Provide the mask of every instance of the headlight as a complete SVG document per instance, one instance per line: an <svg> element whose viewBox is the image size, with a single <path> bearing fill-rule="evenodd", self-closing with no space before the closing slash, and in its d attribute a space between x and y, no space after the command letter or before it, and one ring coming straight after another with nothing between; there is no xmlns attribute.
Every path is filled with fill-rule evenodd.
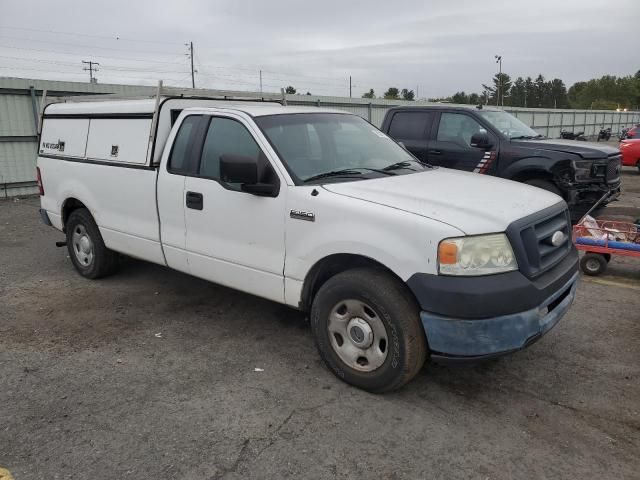
<svg viewBox="0 0 640 480"><path fill-rule="evenodd" d="M518 268L511 245L504 233L452 238L441 241L438 248L438 257L439 273L445 275L472 276L493 274L517 270Z"/></svg>
<svg viewBox="0 0 640 480"><path fill-rule="evenodd" d="M593 165L592 161L576 160L572 162L575 174L575 180L578 181L583 180L587 180L591 178L591 176Z"/></svg>

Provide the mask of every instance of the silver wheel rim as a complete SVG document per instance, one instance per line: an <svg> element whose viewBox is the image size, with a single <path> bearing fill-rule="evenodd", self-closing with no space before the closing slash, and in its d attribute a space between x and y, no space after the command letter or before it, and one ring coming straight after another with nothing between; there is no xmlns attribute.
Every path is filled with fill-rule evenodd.
<svg viewBox="0 0 640 480"><path fill-rule="evenodd" d="M598 270L600 266L599 262L593 258L589 258L586 263L586 266L589 271L594 272Z"/></svg>
<svg viewBox="0 0 640 480"><path fill-rule="evenodd" d="M342 361L352 369L363 372L370 372L380 367L387 357L389 345L386 329L379 315L367 304L359 300L350 299L339 302L332 309L329 316L328 331L332 348Z"/></svg>
<svg viewBox="0 0 640 480"><path fill-rule="evenodd" d="M81 265L86 267L92 264L94 256L94 248L93 243L86 230L85 226L80 224L74 228L72 239L72 245L76 258Z"/></svg>

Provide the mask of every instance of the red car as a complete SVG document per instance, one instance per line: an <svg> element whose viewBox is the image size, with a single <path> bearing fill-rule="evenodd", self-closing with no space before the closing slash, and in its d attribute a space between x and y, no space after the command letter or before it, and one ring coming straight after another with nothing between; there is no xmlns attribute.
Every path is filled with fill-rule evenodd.
<svg viewBox="0 0 640 480"><path fill-rule="evenodd" d="M620 149L622 156L622 164L626 166L637 166L640 171L640 139L628 139L620 142Z"/></svg>
<svg viewBox="0 0 640 480"><path fill-rule="evenodd" d="M635 126L631 128L626 132L625 139L636 139L640 138L640 126L638 125Z"/></svg>

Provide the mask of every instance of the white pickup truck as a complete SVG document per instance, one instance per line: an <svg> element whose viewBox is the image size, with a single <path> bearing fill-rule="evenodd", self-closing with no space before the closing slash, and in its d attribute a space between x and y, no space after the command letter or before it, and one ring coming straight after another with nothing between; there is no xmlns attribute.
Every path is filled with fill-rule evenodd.
<svg viewBox="0 0 640 480"><path fill-rule="evenodd" d="M50 103L44 110L37 162L43 222L64 232L70 257L78 273L93 280L115 272L121 254L160 264L207 280L310 312L311 327L320 354L327 366L343 381L373 392L389 391L407 383L421 368L427 358L455 361L492 357L524 348L554 326L568 309L575 296L578 255L570 239L570 224L566 204L557 195L519 183L424 165L378 129L354 114L320 108L284 106L276 103L160 97L153 99Z"/></svg>

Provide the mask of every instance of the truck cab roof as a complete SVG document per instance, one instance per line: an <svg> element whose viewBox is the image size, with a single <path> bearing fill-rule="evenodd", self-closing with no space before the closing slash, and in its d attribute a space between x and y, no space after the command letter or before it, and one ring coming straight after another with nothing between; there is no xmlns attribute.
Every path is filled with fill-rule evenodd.
<svg viewBox="0 0 640 480"><path fill-rule="evenodd" d="M408 105L392 107L388 111L417 110L445 110L482 111L502 111L502 109L495 107L484 105L472 105L450 104L437 103L439 104Z"/></svg>

